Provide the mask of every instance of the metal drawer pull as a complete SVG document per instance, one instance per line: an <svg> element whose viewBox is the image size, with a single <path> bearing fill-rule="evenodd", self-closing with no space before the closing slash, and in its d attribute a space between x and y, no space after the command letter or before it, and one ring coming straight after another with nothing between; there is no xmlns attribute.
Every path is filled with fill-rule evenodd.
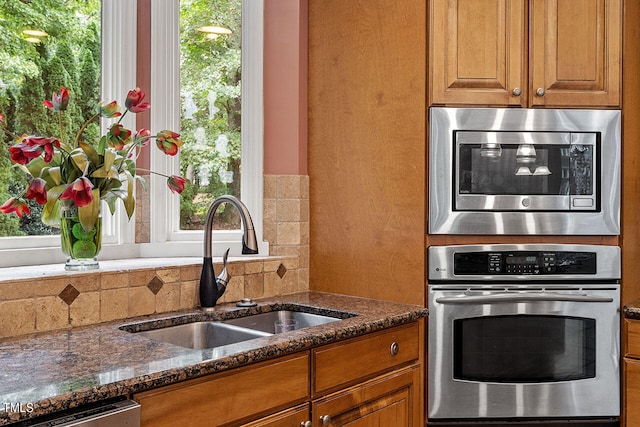
<svg viewBox="0 0 640 427"><path fill-rule="evenodd" d="M329 426L331 422L331 418L330 415L325 415L320 417L320 422L321 420L322 425L327 426Z"/></svg>
<svg viewBox="0 0 640 427"><path fill-rule="evenodd" d="M521 94L521 89L518 87L517 87L513 89L512 94L515 96L520 96Z"/></svg>
<svg viewBox="0 0 640 427"><path fill-rule="evenodd" d="M546 91L542 88L538 88L536 91L536 95L540 97L544 96L545 92Z"/></svg>
<svg viewBox="0 0 640 427"><path fill-rule="evenodd" d="M608 303L614 300L608 297L599 297L583 295L568 295L548 292L546 293L504 293L492 295L465 296L443 297L435 299L437 303L448 304L467 304L490 303L504 303L528 301L555 301L578 302L584 302L588 303L592 302L599 303L599 302Z"/></svg>
<svg viewBox="0 0 640 427"><path fill-rule="evenodd" d="M392 356L396 356L399 352L399 345L397 342L393 342L390 347L390 353Z"/></svg>
<svg viewBox="0 0 640 427"><path fill-rule="evenodd" d="M301 422L300 427L312 427L312 422L310 421L304 421L306 422Z"/></svg>

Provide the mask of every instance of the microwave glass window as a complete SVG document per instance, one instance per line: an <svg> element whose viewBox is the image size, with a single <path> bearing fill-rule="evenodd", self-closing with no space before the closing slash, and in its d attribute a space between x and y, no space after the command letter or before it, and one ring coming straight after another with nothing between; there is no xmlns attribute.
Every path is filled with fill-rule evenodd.
<svg viewBox="0 0 640 427"><path fill-rule="evenodd" d="M487 143L481 144L464 143L458 145L458 194L484 195L593 195L593 174L594 154L592 145L508 144Z"/></svg>
<svg viewBox="0 0 640 427"><path fill-rule="evenodd" d="M595 377L596 353L596 342L595 319L560 316L534 315L511 315L507 316L486 316L454 320L454 379L485 382L522 383L571 381Z"/></svg>

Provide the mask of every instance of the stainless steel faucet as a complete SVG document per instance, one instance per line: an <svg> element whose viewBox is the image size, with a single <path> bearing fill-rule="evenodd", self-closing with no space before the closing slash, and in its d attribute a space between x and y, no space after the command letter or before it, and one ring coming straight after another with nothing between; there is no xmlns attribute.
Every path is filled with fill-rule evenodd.
<svg viewBox="0 0 640 427"><path fill-rule="evenodd" d="M231 277L227 270L227 259L229 251L228 248L223 257L223 268L219 275L215 277L212 259L212 237L213 225L215 214L219 206L223 203L230 203L239 211L241 218L243 227L242 250L242 254L258 254L258 249L257 240L252 220L249 212L246 206L236 197L229 195L223 195L215 199L209 208L204 230L204 258L199 290L201 308L211 308L215 306L219 298L224 294L227 285Z"/></svg>

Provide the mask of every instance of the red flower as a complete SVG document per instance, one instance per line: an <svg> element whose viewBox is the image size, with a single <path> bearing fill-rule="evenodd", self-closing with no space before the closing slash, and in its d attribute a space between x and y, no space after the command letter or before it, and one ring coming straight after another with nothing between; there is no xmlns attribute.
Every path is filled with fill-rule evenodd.
<svg viewBox="0 0 640 427"><path fill-rule="evenodd" d="M177 154L179 148L184 142L179 139L180 134L167 130L163 130L156 135L156 143L159 149L163 151L167 155L173 156Z"/></svg>
<svg viewBox="0 0 640 427"><path fill-rule="evenodd" d="M112 118L116 117L121 116L120 109L120 108L115 100L106 105L102 105L102 104L98 107L98 111L102 117L108 118Z"/></svg>
<svg viewBox="0 0 640 427"><path fill-rule="evenodd" d="M131 131L125 128L120 124L114 124L109 130L107 136L106 135L108 145L113 148L119 151L123 149L125 145L131 142Z"/></svg>
<svg viewBox="0 0 640 427"><path fill-rule="evenodd" d="M43 205L47 202L47 198L46 181L41 178L35 178L30 182L28 187L26 191L25 197L30 200L35 199L38 204Z"/></svg>
<svg viewBox="0 0 640 427"><path fill-rule="evenodd" d="M133 90L130 90L127 95L125 102L125 107L130 111L134 113L139 113L144 111L150 108L150 104L147 102L142 102L145 97L145 93L141 91L139 87L138 87Z"/></svg>
<svg viewBox="0 0 640 427"><path fill-rule="evenodd" d="M35 137L29 137L24 140L26 144L32 147L40 147L40 153L44 150L44 161L48 163L53 159L54 151L54 146L59 148L60 144L59 140L55 138Z"/></svg>
<svg viewBox="0 0 640 427"><path fill-rule="evenodd" d="M30 214L30 210L26 202L22 199L17 199L12 197L3 204L0 208L0 212L5 214L9 214L15 212L18 217L22 217L25 214Z"/></svg>
<svg viewBox="0 0 640 427"><path fill-rule="evenodd" d="M148 140L151 136L151 134L150 130L142 128L137 131L134 137L135 142L137 143L141 140L140 146L146 146Z"/></svg>
<svg viewBox="0 0 640 427"><path fill-rule="evenodd" d="M173 175L167 179L167 184L169 188L173 193L180 194L183 192L185 185L187 181L186 179L180 176Z"/></svg>
<svg viewBox="0 0 640 427"><path fill-rule="evenodd" d="M62 111L66 110L69 102L69 91L64 87L60 89L60 94L53 92L51 101L47 100L44 101L44 105L48 108L55 111Z"/></svg>
<svg viewBox="0 0 640 427"><path fill-rule="evenodd" d="M25 165L34 158L39 156L41 152L36 146L36 148L28 146L24 141L22 141L8 148L10 155L12 161L18 164Z"/></svg>
<svg viewBox="0 0 640 427"><path fill-rule="evenodd" d="M93 185L89 179L85 177L81 177L76 179L73 183L71 183L61 195L59 200L67 200L72 199L75 204L79 207L85 206L91 203L93 199L92 191Z"/></svg>
<svg viewBox="0 0 640 427"><path fill-rule="evenodd" d="M4 125L5 121L4 123L4 117L2 113L0 113L0 124Z"/></svg>

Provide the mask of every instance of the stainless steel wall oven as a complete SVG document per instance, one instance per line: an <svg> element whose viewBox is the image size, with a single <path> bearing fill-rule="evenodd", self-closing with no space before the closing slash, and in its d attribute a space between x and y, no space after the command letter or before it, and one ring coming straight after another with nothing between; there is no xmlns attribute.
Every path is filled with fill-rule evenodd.
<svg viewBox="0 0 640 427"><path fill-rule="evenodd" d="M558 234L619 235L620 127L620 111L609 110L500 109L492 108L430 108L429 232L435 234Z"/></svg>
<svg viewBox="0 0 640 427"><path fill-rule="evenodd" d="M619 366L620 349L619 304L620 253L618 247L593 245L528 245L469 245L430 247L428 253L429 352L428 357L428 416L429 424L459 420L490 421L562 420L582 423L599 422L614 426L620 413Z"/></svg>

